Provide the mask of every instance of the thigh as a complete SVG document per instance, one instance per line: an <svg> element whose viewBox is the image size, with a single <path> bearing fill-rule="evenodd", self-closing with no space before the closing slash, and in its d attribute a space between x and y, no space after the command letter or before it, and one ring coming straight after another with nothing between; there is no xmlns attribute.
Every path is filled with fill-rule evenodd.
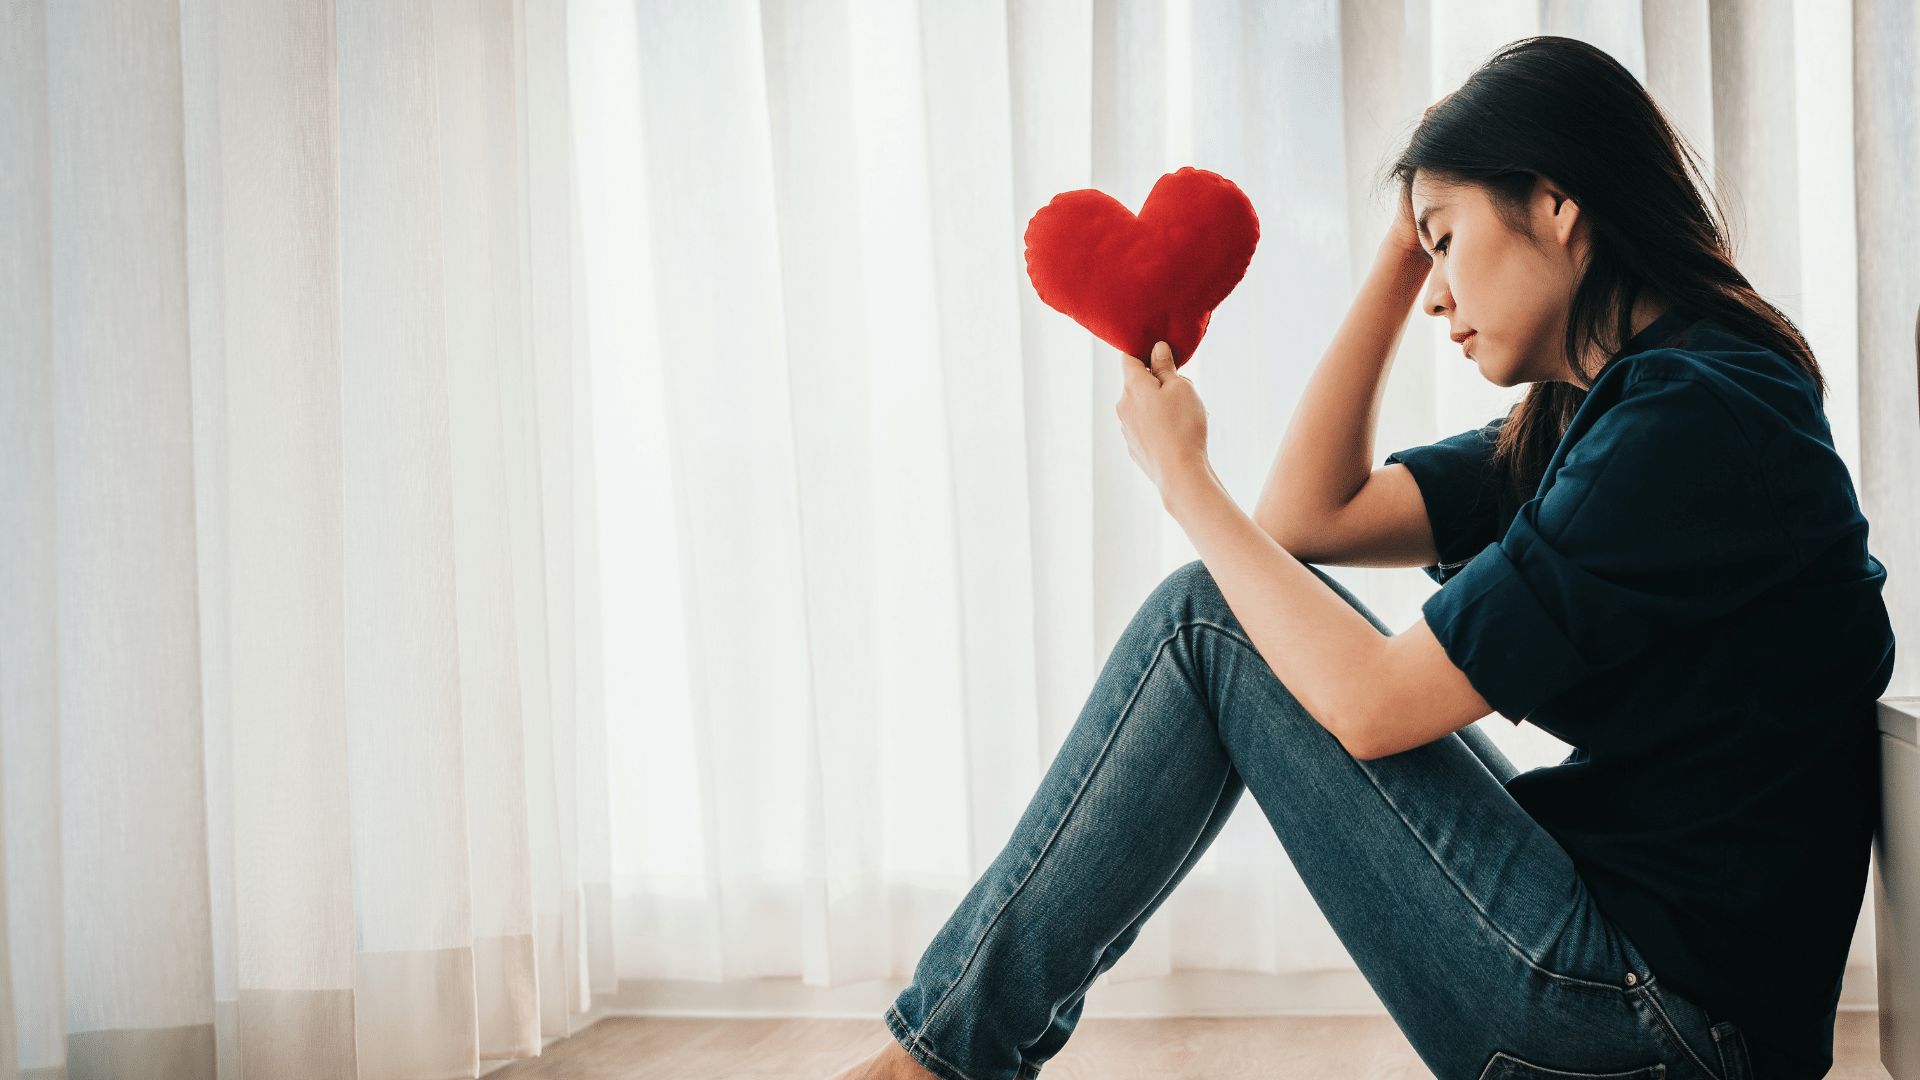
<svg viewBox="0 0 1920 1080"><path fill-rule="evenodd" d="M1309 891L1397 1022L1437 1077L1631 1074L1658 1066L1677 1075L1715 1080L1721 1071L1689 1006L1658 995L1650 972L1624 936L1602 915L1565 851L1504 790L1513 766L1477 731L1451 735L1410 751L1371 761L1356 760L1294 700L1248 640L1201 564L1195 562L1175 592L1188 642L1180 654L1207 696L1231 763L1278 835Z"/></svg>

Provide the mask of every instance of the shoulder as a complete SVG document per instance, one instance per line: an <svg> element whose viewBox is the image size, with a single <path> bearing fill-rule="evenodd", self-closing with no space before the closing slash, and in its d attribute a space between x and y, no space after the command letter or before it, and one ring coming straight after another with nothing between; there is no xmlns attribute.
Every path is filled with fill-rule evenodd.
<svg viewBox="0 0 1920 1080"><path fill-rule="evenodd" d="M1754 451L1760 451L1791 431L1831 446L1831 437L1821 404L1818 386L1807 372L1774 352L1728 335L1710 320L1701 320L1675 345L1616 358L1603 372L1588 396L1600 411L1631 403L1618 419L1639 425L1676 426L1668 435L1685 439L1691 427L1699 437L1724 437L1726 423L1737 429Z"/></svg>
<svg viewBox="0 0 1920 1080"><path fill-rule="evenodd" d="M1837 455L1814 377L1773 351L1740 340L1704 321L1673 346L1620 357L1597 380L1582 411L1590 440L1573 454L1636 463L1644 473L1671 469L1677 482L1738 493L1768 507L1774 519L1803 550L1812 550L1838 535L1865 527L1845 464Z"/></svg>

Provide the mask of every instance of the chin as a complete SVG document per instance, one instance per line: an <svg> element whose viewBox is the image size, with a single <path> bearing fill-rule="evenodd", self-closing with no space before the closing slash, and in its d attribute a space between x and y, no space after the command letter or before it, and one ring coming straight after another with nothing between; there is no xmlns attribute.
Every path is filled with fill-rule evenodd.
<svg viewBox="0 0 1920 1080"><path fill-rule="evenodd" d="M1484 379L1493 385L1505 388L1517 385L1521 380L1516 378L1515 373L1499 366L1490 364L1479 358L1474 358L1473 362Z"/></svg>

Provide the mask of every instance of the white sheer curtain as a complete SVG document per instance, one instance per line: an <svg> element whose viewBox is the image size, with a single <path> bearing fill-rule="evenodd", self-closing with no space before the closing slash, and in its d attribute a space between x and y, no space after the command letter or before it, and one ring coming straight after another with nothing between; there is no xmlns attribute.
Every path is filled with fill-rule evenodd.
<svg viewBox="0 0 1920 1080"><path fill-rule="evenodd" d="M1920 630L1919 565L1912 320L1920 295L1920 87L1909 5L1811 3L1092 0L12 0L0 16L0 518L0 840L4 840L0 1077L452 1077L533 1053L607 1008L849 1008L869 1015L1005 837L1135 604L1190 552L1118 442L1112 353L1034 298L1021 270L1020 229L1054 192L1092 184L1136 205L1161 171L1192 163L1234 178L1263 215L1262 247L1191 371L1212 409L1215 468L1249 506L1294 400L1385 224L1370 178L1412 119L1497 44L1541 30L1590 37L1643 76L1742 202L1746 268L1807 329L1835 387L1828 412L1863 493L1900 631ZM1098 994L1152 1008L1367 1008L1365 991L1257 814L1243 812ZM1466 429L1504 406L1427 328L1410 334L1389 389L1379 453ZM1415 571L1339 572L1390 623L1409 625L1431 585ZM1557 758L1550 740L1491 724L1523 762ZM1907 660L1892 691L1920 691Z"/></svg>
<svg viewBox="0 0 1920 1080"><path fill-rule="evenodd" d="M600 708L589 458L578 302L566 5L556 0L20 0L0 7L0 340L0 747L5 760L6 937L12 1008L0 1009L3 1076L154 1077L472 1077L483 1059L527 1056L578 1026L595 991L613 988L604 770Z"/></svg>
<svg viewBox="0 0 1920 1080"><path fill-rule="evenodd" d="M898 3L851 0L764 0L760 3L602 5L579 123L599 158L582 193L587 232L608 656L610 763L615 783L613 866L619 973L627 980L723 980L796 975L821 988L906 976L922 943L1002 842L1127 618L1163 574L1193 556L1113 429L1119 379L1111 350L1037 300L1020 269L1025 219L1059 190L1096 186L1136 207L1160 173L1188 164L1219 171L1246 189L1263 221L1262 243L1244 282L1218 311L1191 375L1211 408L1212 462L1243 506L1251 506L1298 392L1366 267L1387 219L1374 178L1418 114L1502 42L1543 31L1590 39L1638 75L1717 170L1740 215L1743 265L1760 288L1801 322L1826 367L1835 437L1858 476L1861 457L1851 12L1825 3L1128 0ZM1258 813L1245 808L1112 974L1117 982L1202 968L1296 976L1333 1009L1366 1003L1307 974L1352 968ZM1512 401L1445 347L1445 326L1421 322L1397 358L1379 433L1379 455L1483 424ZM1395 627L1410 625L1433 585L1416 570L1335 571ZM1912 344L1893 340L1871 370L1907 372L1874 436L1913 427ZM1911 16L1863 5L1859 33L1912 71ZM1559 760L1564 746L1496 719L1487 728L1525 766ZM628 1005L750 1001L663 982ZM1899 582L1910 543L1878 515L1875 547ZM1880 313L1912 319L1914 274L1902 269ZM1866 474L1870 514L1894 511L1887 482ZM1910 182L1915 151L1907 134L1887 172ZM1893 106L1911 131L1911 81ZM1905 627L1913 604L1892 588Z"/></svg>

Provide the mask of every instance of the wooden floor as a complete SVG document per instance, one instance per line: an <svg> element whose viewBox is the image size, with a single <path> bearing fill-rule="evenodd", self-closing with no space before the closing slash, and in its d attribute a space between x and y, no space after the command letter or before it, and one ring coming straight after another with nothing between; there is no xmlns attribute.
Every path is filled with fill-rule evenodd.
<svg viewBox="0 0 1920 1080"><path fill-rule="evenodd" d="M1068 1047L1044 1069L1047 1080L1140 1080L1167 1078L1282 1078L1294 1080L1431 1080L1428 1072L1387 1017L1249 1018L1245 1019L1091 1020L1082 1022ZM881 1046L887 1032L879 1020L728 1020L607 1018L571 1038L552 1045L540 1058L519 1062L488 1074L488 1080L697 1080L738 1077L760 1080L821 1080ZM1840 1013L1835 1033L1835 1065L1828 1080L1888 1080L1878 1060L1877 1021L1872 1012Z"/></svg>

